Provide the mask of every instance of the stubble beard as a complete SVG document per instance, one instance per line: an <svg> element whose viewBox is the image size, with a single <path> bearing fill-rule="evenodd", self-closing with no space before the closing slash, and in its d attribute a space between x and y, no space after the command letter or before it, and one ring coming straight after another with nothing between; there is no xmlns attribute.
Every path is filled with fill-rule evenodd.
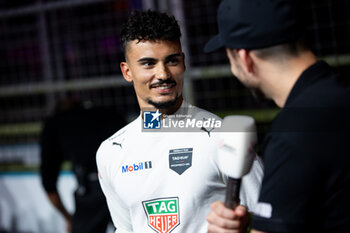
<svg viewBox="0 0 350 233"><path fill-rule="evenodd" d="M179 98L177 95L173 100L171 100L163 102L155 102L150 99L149 98L148 103L154 106L155 108L160 109L165 109L169 108L174 107L177 102Z"/></svg>

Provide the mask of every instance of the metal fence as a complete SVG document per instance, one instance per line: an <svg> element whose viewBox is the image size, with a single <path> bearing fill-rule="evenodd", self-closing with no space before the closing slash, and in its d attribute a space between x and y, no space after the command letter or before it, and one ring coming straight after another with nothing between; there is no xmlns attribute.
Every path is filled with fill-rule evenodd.
<svg viewBox="0 0 350 233"><path fill-rule="evenodd" d="M267 109L274 108L274 104L260 105L255 102L248 91L235 79L231 75L225 54L221 51L205 55L202 50L207 40L217 32L216 10L221 0L131 0L18 0L18 1L0 1L0 163L11 163L11 153L15 154L12 160L18 162L18 157L38 156L38 150L34 148L32 153L22 153L24 144L37 145L43 119L52 111L56 101L70 93L85 101L90 101L96 105L113 106L126 115L132 117L138 114L138 106L132 86L123 80L118 65L123 58L120 48L119 29L131 10L151 8L171 12L178 19L183 31L182 43L186 54L187 64L185 95L192 103L214 112L227 112L257 109ZM350 3L346 0L310 0L303 2L304 9L301 13L306 15L307 34L311 46L315 53L337 67L339 71L348 75L350 64ZM13 152L18 144L18 152ZM29 161L39 161L34 158Z"/></svg>

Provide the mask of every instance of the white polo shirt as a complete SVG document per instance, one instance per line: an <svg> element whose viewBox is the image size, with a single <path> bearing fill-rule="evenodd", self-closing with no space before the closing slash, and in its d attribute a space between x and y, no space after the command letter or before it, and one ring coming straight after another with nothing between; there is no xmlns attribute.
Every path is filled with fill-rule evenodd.
<svg viewBox="0 0 350 233"><path fill-rule="evenodd" d="M206 216L210 210L210 204L215 201L224 200L225 192L225 178L219 170L215 159L218 146L218 135L213 132L209 133L200 129L196 132L186 132L158 133L142 132L142 116L139 117L102 143L97 153L97 163L101 186L106 198L114 224L118 232L152 233L156 232L163 233L202 233L207 232ZM262 176L262 166L256 161L249 175L243 178L241 189L241 203L247 205L249 209L253 209L258 197ZM185 114L190 112L194 118L211 118L220 119L216 115L183 102L182 106L177 113Z"/></svg>

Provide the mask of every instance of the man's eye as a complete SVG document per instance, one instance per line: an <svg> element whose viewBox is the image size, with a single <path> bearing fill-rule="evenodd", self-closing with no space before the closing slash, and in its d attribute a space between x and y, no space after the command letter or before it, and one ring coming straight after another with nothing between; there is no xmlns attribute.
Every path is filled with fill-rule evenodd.
<svg viewBox="0 0 350 233"><path fill-rule="evenodd" d="M172 59L167 62L171 65L177 65L179 63L179 59Z"/></svg>
<svg viewBox="0 0 350 233"><path fill-rule="evenodd" d="M154 65L154 62L146 62L142 63L142 65L148 67Z"/></svg>

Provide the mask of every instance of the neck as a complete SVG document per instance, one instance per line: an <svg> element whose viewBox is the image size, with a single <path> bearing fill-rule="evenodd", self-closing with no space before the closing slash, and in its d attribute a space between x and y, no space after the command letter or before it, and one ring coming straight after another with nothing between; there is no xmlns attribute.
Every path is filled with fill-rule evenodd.
<svg viewBox="0 0 350 233"><path fill-rule="evenodd" d="M163 115L170 115L174 114L181 106L183 101L183 99L181 95L178 100L176 102L172 107L168 108L159 109L159 110L162 114Z"/></svg>
<svg viewBox="0 0 350 233"><path fill-rule="evenodd" d="M285 104L288 97L297 80L298 80L300 76L306 69L317 61L316 57L311 51L307 51L294 58L289 58L283 61L267 62L270 64L265 66L267 67L263 73L265 82L262 88L263 92L267 94L267 97L271 98L275 102L278 107L282 108Z"/></svg>

